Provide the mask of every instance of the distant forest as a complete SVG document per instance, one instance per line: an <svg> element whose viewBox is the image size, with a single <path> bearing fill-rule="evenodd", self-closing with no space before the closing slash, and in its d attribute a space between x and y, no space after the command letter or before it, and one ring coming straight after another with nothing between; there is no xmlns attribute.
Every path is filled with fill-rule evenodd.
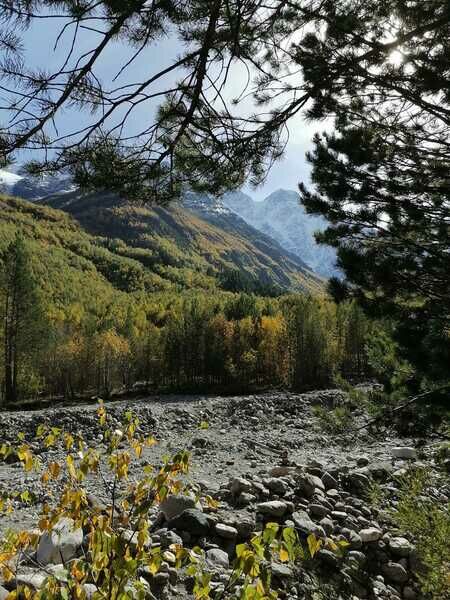
<svg viewBox="0 0 450 600"><path fill-rule="evenodd" d="M265 296L252 293L248 275L224 277L223 271L208 280L209 289L200 289L194 273L185 275L194 287L181 290L177 286L149 294L145 290L124 292L122 284L129 265L125 259L121 264L105 250L98 269L95 264L99 250L63 213L27 205L32 212L45 212L48 221L32 220L24 224L24 215L18 210L22 205L16 202L16 212L10 211L1 223L2 243L0 250L0 289L1 343L0 374L3 404L46 396L62 399L74 399L81 396L98 395L106 398L120 390L130 390L138 383L151 391L200 390L247 390L281 386L301 390L331 385L336 374L360 380L371 372L368 341L376 338L374 331L380 326L368 320L355 302L334 303L325 293L313 295L285 294ZM52 217L62 219L57 228L51 229ZM85 257L78 256L82 245Z"/></svg>

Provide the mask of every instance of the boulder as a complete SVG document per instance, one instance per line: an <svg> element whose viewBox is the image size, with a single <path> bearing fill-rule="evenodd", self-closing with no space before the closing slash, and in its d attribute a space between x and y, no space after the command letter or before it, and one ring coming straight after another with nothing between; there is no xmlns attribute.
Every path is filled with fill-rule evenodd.
<svg viewBox="0 0 450 600"><path fill-rule="evenodd" d="M165 530L160 535L160 540L162 549L168 549L172 545L176 545L183 546L183 541L181 537L173 531L169 530Z"/></svg>
<svg viewBox="0 0 450 600"><path fill-rule="evenodd" d="M290 578L293 576L293 572L291 568L287 565L285 564L275 563L271 563L271 567L272 575L277 578L281 580Z"/></svg>
<svg viewBox="0 0 450 600"><path fill-rule="evenodd" d="M6 600L6 599L10 592L0 585L0 600Z"/></svg>
<svg viewBox="0 0 450 600"><path fill-rule="evenodd" d="M401 564L391 561L386 564L382 566L382 572L385 577L390 581L401 584L407 582L409 578L408 574L405 568Z"/></svg>
<svg viewBox="0 0 450 600"><path fill-rule="evenodd" d="M288 506L285 502L276 500L265 502L257 504L257 511L262 514L270 517L279 518L283 516L287 512Z"/></svg>
<svg viewBox="0 0 450 600"><path fill-rule="evenodd" d="M389 540L389 547L392 554L397 557L401 558L405 557L409 557L414 547L406 538L400 537L396 537Z"/></svg>
<svg viewBox="0 0 450 600"><path fill-rule="evenodd" d="M306 536L312 533L317 533L318 526L313 522L308 514L302 510L293 512L292 519L295 525L296 529Z"/></svg>
<svg viewBox="0 0 450 600"><path fill-rule="evenodd" d="M327 472L326 471L322 477L322 481L326 490L332 489L336 489L338 487L338 483L336 479L329 473Z"/></svg>
<svg viewBox="0 0 450 600"><path fill-rule="evenodd" d="M48 575L37 570L26 569L28 570L20 570L17 574L15 578L15 586L25 586L31 588L35 590L39 590L43 585Z"/></svg>
<svg viewBox="0 0 450 600"><path fill-rule="evenodd" d="M309 473L298 473L295 478L297 483L298 491L306 498L312 498L317 488L320 490L325 491L325 487L324 484L320 478L316 476Z"/></svg>
<svg viewBox="0 0 450 600"><path fill-rule="evenodd" d="M205 514L199 510L195 509L186 509L179 515L172 519L169 523L169 527L172 529L176 529L179 531L187 532L192 535L197 536L203 536L208 535L210 528L210 524Z"/></svg>
<svg viewBox="0 0 450 600"><path fill-rule="evenodd" d="M265 482L268 489L274 493L280 496L284 496L288 489L288 485L284 480L280 478L273 477L269 479Z"/></svg>
<svg viewBox="0 0 450 600"><path fill-rule="evenodd" d="M244 478L238 477L232 480L230 484L230 490L233 496L236 497L243 493L248 493L252 491L252 483Z"/></svg>
<svg viewBox="0 0 450 600"><path fill-rule="evenodd" d="M178 494L180 495L170 495L166 497L160 505L160 510L164 515L167 521L169 521L178 515L180 515L184 510L191 509L196 509L201 510L201 506L195 500L192 496L184 495Z"/></svg>
<svg viewBox="0 0 450 600"><path fill-rule="evenodd" d="M320 549L317 554L317 558L323 563L327 566L333 569L337 569L339 565L339 557L336 553L326 549Z"/></svg>
<svg viewBox="0 0 450 600"><path fill-rule="evenodd" d="M316 503L313 503L309 505L309 512L314 516L321 518L325 517L330 511L324 506L320 504Z"/></svg>
<svg viewBox="0 0 450 600"><path fill-rule="evenodd" d="M379 529L372 527L371 528L367 528L360 531L359 533L362 543L368 543L377 541L382 538L382 533Z"/></svg>
<svg viewBox="0 0 450 600"><path fill-rule="evenodd" d="M251 504L257 500L256 496L253 494L246 492L241 492L238 497L237 500L237 505L242 507Z"/></svg>
<svg viewBox="0 0 450 600"><path fill-rule="evenodd" d="M214 548L206 551L206 559L207 563L213 567L220 567L225 569L229 569L229 559L228 554L224 551L218 548Z"/></svg>
<svg viewBox="0 0 450 600"><path fill-rule="evenodd" d="M83 541L83 532L81 528L74 529L74 521L69 518L61 518L55 525L51 531L47 531L41 536L38 547L36 556L38 563L44 565L65 563L75 557Z"/></svg>
<svg viewBox="0 0 450 600"><path fill-rule="evenodd" d="M238 534L238 530L234 527L221 523L217 523L215 526L215 530L218 536L225 539L232 539L230 540L236 539L236 538Z"/></svg>
<svg viewBox="0 0 450 600"><path fill-rule="evenodd" d="M410 447L396 447L392 448L391 453L394 458L411 460L415 460L417 457L417 452L414 448Z"/></svg>

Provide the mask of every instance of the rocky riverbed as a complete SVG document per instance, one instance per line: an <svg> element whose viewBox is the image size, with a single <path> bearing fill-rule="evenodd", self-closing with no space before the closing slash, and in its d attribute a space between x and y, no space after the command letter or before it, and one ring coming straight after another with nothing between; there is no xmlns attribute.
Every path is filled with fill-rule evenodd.
<svg viewBox="0 0 450 600"><path fill-rule="evenodd" d="M356 414L350 430L344 434L324 433L314 407L333 408L345 400L344 393L336 389L304 394L281 392L239 397L181 396L155 397L109 403L107 409L113 426L119 427L124 413L130 409L139 416L141 433L156 437L158 444L146 450L131 466L131 478L138 478L146 464L160 464L163 456L185 449L190 450L192 464L189 480L202 496L211 495L219 504L215 511L186 497L169 499L149 516L155 524L151 543L167 548L174 543L203 546L213 577L213 588L220 591L228 579L237 544L248 539L270 521L294 527L302 538L313 532L318 537L348 542L344 557L322 548L316 556L316 581L311 581L307 573L276 562L271 567L281 597L331 599L340 597L355 600L377 598L415 600L421 597L414 574L418 567L414 543L395 529L388 507L373 503L373 490L378 490L394 507L398 493L398 476L413 463L422 464L433 473L435 484L431 493L443 504L449 501L450 489L445 469L435 463L435 449L442 440L432 435L425 440L399 438L390 430L370 431L362 427L369 417L362 411ZM62 458L61 449L48 449L34 437L37 426L42 423L82 435L101 449L102 435L95 414L95 405L26 412L0 412L0 441L15 442L20 431L36 453L48 462ZM35 527L42 502L47 499L41 488L38 473L25 474L18 462L0 463L0 494L13 489L32 493L32 505L16 500L14 513L1 516L0 535L10 529ZM155 578L149 577L149 594L167 598L189 594L189 581L173 569L169 551L162 572ZM39 562L54 563L55 550L51 540L45 540ZM91 480L87 484L89 491L102 499L109 483ZM82 533L69 550L75 554L82 539ZM38 581L37 573L29 569L28 578Z"/></svg>

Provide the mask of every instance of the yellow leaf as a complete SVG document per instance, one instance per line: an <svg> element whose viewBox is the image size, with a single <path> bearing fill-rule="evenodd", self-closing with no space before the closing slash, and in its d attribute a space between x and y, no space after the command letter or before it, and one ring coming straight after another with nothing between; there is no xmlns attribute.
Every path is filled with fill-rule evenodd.
<svg viewBox="0 0 450 600"><path fill-rule="evenodd" d="M52 462L49 466L49 471L53 479L57 479L60 473L61 469L60 465L56 462Z"/></svg>
<svg viewBox="0 0 450 600"><path fill-rule="evenodd" d="M279 557L280 561L284 563L289 561L289 554L286 549L282 546L281 545L279 552Z"/></svg>
<svg viewBox="0 0 450 600"><path fill-rule="evenodd" d="M311 558L315 558L314 557L318 551L319 551L322 544L322 540L318 540L315 536L314 534L310 534L307 539L308 546Z"/></svg>

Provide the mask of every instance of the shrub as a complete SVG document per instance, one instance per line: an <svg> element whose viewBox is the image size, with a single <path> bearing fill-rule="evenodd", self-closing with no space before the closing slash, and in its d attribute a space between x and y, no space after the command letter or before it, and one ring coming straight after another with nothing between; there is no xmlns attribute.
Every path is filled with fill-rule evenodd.
<svg viewBox="0 0 450 600"><path fill-rule="evenodd" d="M415 541L418 559L421 566L420 570L417 574L423 593L432 600L441 600L446 597L450 586L450 503L445 504L435 498L429 493L430 483L429 477L423 469L414 469L402 478L400 495L398 504L394 514L394 519L398 526L404 533L412 535Z"/></svg>
<svg viewBox="0 0 450 600"><path fill-rule="evenodd" d="M20 434L20 444L16 448L3 444L0 448L0 457L6 459L15 452L26 471L40 470L42 483L47 489L47 498L52 499L53 483L61 489L51 506L50 500L44 504L39 522L39 532L50 534L63 517L70 519L74 529L83 531L82 555L67 558L59 570L52 570L35 562L45 578L42 588L35 592L26 585L15 585L21 564L20 558L31 556L39 541L40 533L24 531L10 534L0 546L0 572L12 591L7 600L22 598L26 600L87 600L86 583L95 587L91 600L141 600L152 597L150 581L159 571L168 554L151 542L151 524L147 513L169 495L188 491L183 480L189 468L189 454L182 450L155 470L151 465L144 466L144 475L134 483L127 480L133 457L141 458L144 447L156 444L155 439L138 435L139 421L131 412L127 411L121 429L108 427L108 417L104 404L100 403L98 414L106 450L104 454L88 445L81 435L74 436L57 428L41 424L35 435L49 450L57 446L64 448L65 460L56 462L46 452L42 457L34 456L24 436ZM339 553L346 543L318 539L312 534L303 543L293 528L282 528L276 523L267 523L264 530L254 535L249 542L237 545L232 573L220 596L257 600L277 598L272 586L271 561L296 563L301 560L308 564L323 546ZM193 591L196 600L206 600L213 593L203 550L197 547L190 549L173 543L169 549L176 570L186 567L186 573L194 579ZM111 492L106 504L93 501L87 493L86 482L89 477L100 477ZM0 498L0 510L10 510L13 497L19 496L22 503L34 500L29 492L17 492L9 498ZM214 511L218 505L210 496L201 499Z"/></svg>
<svg viewBox="0 0 450 600"><path fill-rule="evenodd" d="M320 427L327 432L336 434L343 433L349 430L354 422L350 408L346 406L339 406L333 409L326 409L318 405L313 407L314 416L319 420Z"/></svg>

